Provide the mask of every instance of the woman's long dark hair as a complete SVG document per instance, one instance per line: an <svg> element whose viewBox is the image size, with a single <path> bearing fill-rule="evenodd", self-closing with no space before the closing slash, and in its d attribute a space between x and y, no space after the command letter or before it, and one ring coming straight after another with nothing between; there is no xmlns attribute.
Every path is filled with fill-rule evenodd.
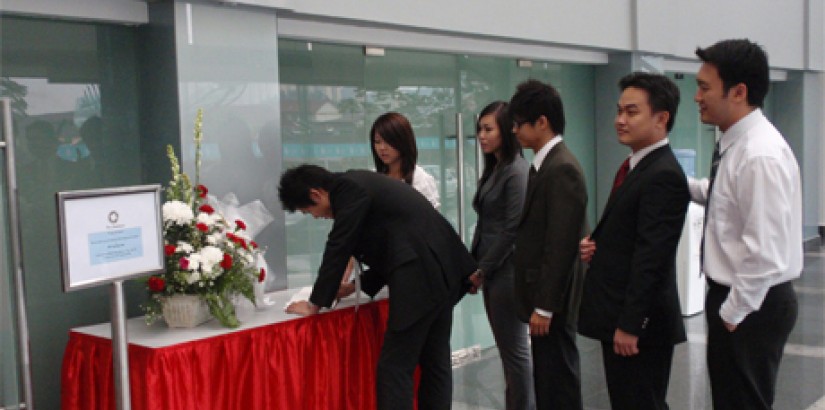
<svg viewBox="0 0 825 410"><path fill-rule="evenodd" d="M399 113L395 112L388 112L378 117L374 122L370 131L369 138L376 171L383 174L389 174L389 168L380 158L375 149L375 134L379 134L384 141L399 152L401 163L401 171L403 180L409 184L412 183L413 175L417 161L417 148L414 133L410 123L406 117Z"/></svg>
<svg viewBox="0 0 825 410"><path fill-rule="evenodd" d="M480 131L480 120L484 117L490 114L495 114L495 118L501 137L501 145L500 149L501 157L501 165L505 165L513 162L517 155L522 155L521 146L512 130L513 124L508 108L508 103L503 101L494 101L486 106L479 114L476 128L477 136ZM484 154L484 170L478 185L483 185L493 172L499 161L493 153Z"/></svg>

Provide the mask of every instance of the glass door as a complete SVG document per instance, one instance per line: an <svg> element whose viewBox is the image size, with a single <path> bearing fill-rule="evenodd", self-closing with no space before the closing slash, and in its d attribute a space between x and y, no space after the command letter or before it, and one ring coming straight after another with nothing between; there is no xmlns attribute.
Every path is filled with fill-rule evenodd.
<svg viewBox="0 0 825 410"><path fill-rule="evenodd" d="M478 178L475 136L475 117L481 100L497 94L503 95L506 87L489 85L497 83L492 79L483 80L467 67L479 68L466 62L467 56L408 50L386 49L384 56L367 57L365 66L366 120L368 125L379 115L388 111L396 111L408 117L415 133L418 147L418 163L438 181L441 205L440 211L462 235L468 248L472 239L476 217L471 204ZM455 350L476 345L482 348L494 345L481 296L467 295L455 309L451 346ZM461 148L462 160L458 161ZM492 71L497 72L495 62ZM496 89L491 94L489 88Z"/></svg>
<svg viewBox="0 0 825 410"><path fill-rule="evenodd" d="M60 408L60 365L71 327L109 321L108 289L97 288L68 293L62 292L56 219L55 192L134 185L144 182L142 162L157 145L141 139L138 102L137 49L137 28L111 25L18 17L3 15L0 19L0 57L3 63L0 79L0 93L12 99L17 198L0 201L4 208L12 199L19 203L19 213L23 274L25 278L25 328L20 324L26 345L30 352L27 366L31 368L31 387L37 409ZM132 281L125 285L131 316L139 312L138 303L146 297L141 282ZM4 345L0 351L0 364L5 375L9 367L6 354L13 351ZM0 309L8 309L7 293L0 288ZM7 235L8 221L2 221L2 235ZM6 270L9 259L3 255L1 268ZM3 325L3 338L10 329ZM9 283L5 273L0 282ZM2 246L0 252L7 252L7 246ZM155 151L162 157L162 148ZM0 311L0 317L8 314Z"/></svg>
<svg viewBox="0 0 825 410"><path fill-rule="evenodd" d="M372 158L367 136L370 124L365 118L365 112L369 111L364 84L364 56L362 47L293 40L280 40L278 44L283 153L283 168L287 169L305 163L313 163L337 172L349 169L372 169ZM295 212L285 214L288 288L311 286L317 274L331 222Z"/></svg>
<svg viewBox="0 0 825 410"><path fill-rule="evenodd" d="M495 100L509 101L517 84L529 78L552 82L564 96L569 132L565 136L585 170L591 198L594 185L594 69L588 66L538 62L530 68L518 67L513 58L461 55L409 50L385 49L382 56L367 56L363 47L281 39L278 46L281 81L282 123L285 168L305 162L315 163L337 171L353 168L373 169L368 133L375 118L388 111L396 111L406 116L412 124L418 147L418 163L436 179L439 189L442 214L462 233L469 248L477 217L471 206L482 160L477 155L475 132L476 116L483 107ZM311 285L317 271L329 225L328 221L317 221L299 214L289 214L286 218L289 288ZM453 350L477 345L482 348L493 346L493 341L481 296L467 296L455 309L452 342ZM460 114L463 143L459 144L456 114ZM457 150L463 148L463 159L459 163ZM588 212L592 219L594 206L591 200ZM529 161L532 152L524 152Z"/></svg>

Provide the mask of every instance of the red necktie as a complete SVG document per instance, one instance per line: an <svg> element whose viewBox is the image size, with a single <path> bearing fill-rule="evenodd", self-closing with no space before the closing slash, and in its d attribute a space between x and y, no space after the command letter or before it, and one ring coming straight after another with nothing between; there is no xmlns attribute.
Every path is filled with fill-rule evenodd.
<svg viewBox="0 0 825 410"><path fill-rule="evenodd" d="M619 169L616 174L611 192L611 194L622 184L630 170L630 157L628 157L621 165Z"/></svg>

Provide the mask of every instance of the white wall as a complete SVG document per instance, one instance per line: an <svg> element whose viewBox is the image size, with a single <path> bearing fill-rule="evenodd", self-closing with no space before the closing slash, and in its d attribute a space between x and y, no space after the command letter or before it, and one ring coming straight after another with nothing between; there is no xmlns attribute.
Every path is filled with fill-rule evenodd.
<svg viewBox="0 0 825 410"><path fill-rule="evenodd" d="M692 59L697 46L706 47L724 38L748 38L764 46L769 55L771 65L776 68L797 69L806 69L807 34L806 25L807 0L725 0L699 0L668 2L657 0L637 0L638 50ZM820 37L818 44L823 44Z"/></svg>
<svg viewBox="0 0 825 410"><path fill-rule="evenodd" d="M661 54L677 58L693 59L696 46L708 46L721 39L747 37L763 45L767 49L772 67L786 69L823 69L823 0L699 0L672 2L657 0L616 0L607 2L596 0L547 0L540 4L527 0L515 0L505 3L488 0L475 2L471 7L461 0L422 0L411 2L389 2L385 0L336 1L318 0L282 1L282 6L295 13L289 18L306 19L340 19L357 24L391 26L488 37L534 43L591 47L605 51L618 50Z"/></svg>
<svg viewBox="0 0 825 410"><path fill-rule="evenodd" d="M825 39L825 10L825 1L821 0L808 0L807 21L807 44L806 44L808 59L807 68L813 70L825 70Z"/></svg>
<svg viewBox="0 0 825 410"><path fill-rule="evenodd" d="M458 32L475 35L522 39L527 41L588 46L611 49L629 49L631 45L630 27L631 19L630 9L631 0L576 0L547 0L540 3L530 0L511 0L507 2L485 0L471 3L459 0L428 0L406 1L368 0L332 1L324 0L302 0L292 2L295 12L308 15L348 19L432 30Z"/></svg>

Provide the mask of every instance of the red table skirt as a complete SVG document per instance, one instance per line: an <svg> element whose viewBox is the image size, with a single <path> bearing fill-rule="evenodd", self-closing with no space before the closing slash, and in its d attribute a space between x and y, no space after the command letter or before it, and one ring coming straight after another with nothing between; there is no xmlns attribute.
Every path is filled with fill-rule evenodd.
<svg viewBox="0 0 825 410"><path fill-rule="evenodd" d="M375 409L375 371L388 315L388 300L383 300L361 306L357 313L351 308L232 333L217 337L159 348L129 345L131 399L133 410L156 409L226 410L234 409ZM62 409L115 409L111 340L71 331L63 362L61 395Z"/></svg>

